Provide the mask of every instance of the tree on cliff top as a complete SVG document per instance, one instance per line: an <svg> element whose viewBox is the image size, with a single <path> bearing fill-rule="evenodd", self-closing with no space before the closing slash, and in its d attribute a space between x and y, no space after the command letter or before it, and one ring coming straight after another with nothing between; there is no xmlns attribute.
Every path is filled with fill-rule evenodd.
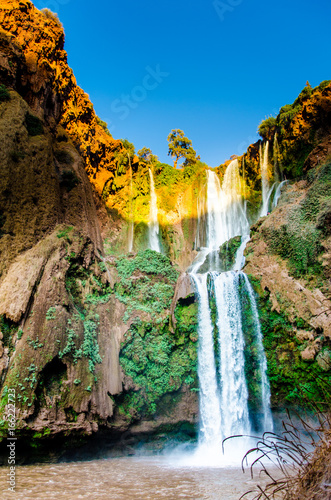
<svg viewBox="0 0 331 500"><path fill-rule="evenodd" d="M174 168L177 168L177 163L180 158L184 158L186 163L190 163L197 160L196 153L192 147L192 141L185 137L183 130L176 129L172 130L167 139L169 144L169 148L168 153L174 160Z"/></svg>
<svg viewBox="0 0 331 500"><path fill-rule="evenodd" d="M139 164L140 163L144 165L153 166L158 162L158 157L152 153L151 149L144 147L142 149L138 151Z"/></svg>
<svg viewBox="0 0 331 500"><path fill-rule="evenodd" d="M114 156L116 160L117 164L117 168L115 174L116 178L118 174L120 175L125 172L128 167L131 168L131 166L133 162L135 154L135 148L133 144L131 143L126 139L122 139L121 141L123 146L123 148L119 153L115 153Z"/></svg>

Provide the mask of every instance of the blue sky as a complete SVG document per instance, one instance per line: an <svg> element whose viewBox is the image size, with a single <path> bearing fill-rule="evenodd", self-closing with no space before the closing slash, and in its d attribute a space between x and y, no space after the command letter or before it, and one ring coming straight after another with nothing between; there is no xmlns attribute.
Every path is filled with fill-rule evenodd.
<svg viewBox="0 0 331 500"><path fill-rule="evenodd" d="M65 30L69 65L73 68L78 83L89 95L100 118L107 121L114 138L126 138L135 144L137 150L144 146L149 147L162 161L172 163L167 154L167 136L173 128L180 128L192 140L194 149L209 166L219 165L232 155L243 153L249 144L258 138L256 132L258 125L265 117L276 114L281 106L292 102L308 81L314 86L330 78L331 45L330 38L331 0L168 0L163 2L156 0L89 1L85 0L34 0L38 8L47 7L58 13Z"/></svg>

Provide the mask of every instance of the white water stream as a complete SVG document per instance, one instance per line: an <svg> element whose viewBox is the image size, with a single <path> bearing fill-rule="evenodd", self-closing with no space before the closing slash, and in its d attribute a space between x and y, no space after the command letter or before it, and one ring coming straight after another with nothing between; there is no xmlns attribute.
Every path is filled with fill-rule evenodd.
<svg viewBox="0 0 331 500"><path fill-rule="evenodd" d="M260 164L261 175L262 187L262 204L260 213L260 217L266 216L268 214L270 197L274 187L273 184L270 189L269 183L268 168L269 142L267 140L264 147L260 144L259 152Z"/></svg>
<svg viewBox="0 0 331 500"><path fill-rule="evenodd" d="M238 160L234 160L228 166L221 186L216 173L212 171L207 171L207 186L205 203L200 198L198 209L201 242L201 229L203 210L205 210L205 247L200 247L199 253L190 270L190 276L194 282L199 303L199 322L198 326L199 338L198 371L200 390L199 394L200 416L199 445L192 461L201 465L209 465L217 463L224 465L240 462L248 442L232 442L230 455L223 457L221 443L227 437L237 434L248 435L252 432L251 419L248 402L249 395L247 386L245 366L245 343L243 327L243 311L241 303L241 288L249 297L254 329L254 340L256 344L256 361L260 372L261 396L260 404L262 415L259 431L272 430L272 419L270 409L270 391L266 373L266 360L262 342L262 336L254 294L246 275L240 270L244 262L243 252L249 237L249 225L246 214L246 206L242 197L243 187L239 172ZM237 251L235 263L230 271L219 273L219 246L235 236L242 236L242 242ZM216 319L214 325L212 319L212 302L216 310ZM198 272L203 264L205 273Z"/></svg>
<svg viewBox="0 0 331 500"><path fill-rule="evenodd" d="M149 248L158 252L161 252L160 242L159 235L158 210L157 205L157 196L155 190L154 179L153 174L151 169L149 167L150 187L150 201L149 226L149 234L148 232L149 240Z"/></svg>
<svg viewBox="0 0 331 500"><path fill-rule="evenodd" d="M130 167L130 216L128 232L128 251L129 253L133 251L134 231L133 209L133 186L132 171L132 167Z"/></svg>

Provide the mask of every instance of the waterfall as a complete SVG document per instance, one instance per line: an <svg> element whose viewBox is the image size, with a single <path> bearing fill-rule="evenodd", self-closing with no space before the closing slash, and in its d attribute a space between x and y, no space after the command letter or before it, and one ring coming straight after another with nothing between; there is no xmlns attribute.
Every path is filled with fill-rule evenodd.
<svg viewBox="0 0 331 500"><path fill-rule="evenodd" d="M267 364L262 341L262 335L257 306L252 287L245 273L241 273L245 281L245 285L249 296L251 309L253 314L255 331L257 343L257 356L260 374L261 374L261 391L262 413L263 416L262 429L267 430L273 430L273 422L270 407L270 387L267 375Z"/></svg>
<svg viewBox="0 0 331 500"><path fill-rule="evenodd" d="M284 185L289 181L285 180L281 182L280 182L275 191L274 200L273 198L272 208L275 208L277 205L281 194L281 190Z"/></svg>
<svg viewBox="0 0 331 500"><path fill-rule="evenodd" d="M201 249L191 268L191 273L196 273L205 261L207 256L209 257L210 266L210 270L217 270L218 262L218 253L219 247L230 239L241 234L244 244L240 247L243 253L245 243L249 240L249 224L246 213L246 207L242 195L244 188L239 172L239 167L238 160L234 159L228 166L223 179L222 186L216 173L210 170L206 171L207 178L206 199L205 203L199 196L198 201L198 233L196 237L196 247ZM202 229L202 224L205 219L205 237L201 237ZM202 241L206 241L206 246L202 246Z"/></svg>
<svg viewBox="0 0 331 500"><path fill-rule="evenodd" d="M158 252L161 252L159 236L158 210L157 207L157 196L155 190L154 180L152 171L149 167L150 187L150 203L149 222L148 227L149 225L149 248Z"/></svg>
<svg viewBox="0 0 331 500"><path fill-rule="evenodd" d="M132 171L132 167L130 167L130 216L128 232L128 251L129 253L133 251L134 230L133 209L133 186Z"/></svg>
<svg viewBox="0 0 331 500"><path fill-rule="evenodd" d="M215 172L207 170L206 202L198 201L199 224L202 224L201 207L205 206L205 236L206 246L201 248L190 270L190 275L194 283L199 304L198 327L199 340L198 363L200 421L198 454L203 454L203 461L210 463L211 457L220 459L222 454L220 443L228 436L236 434L250 435L252 428L249 407L249 395L245 364L245 334L243 326L244 313L241 301L242 288L249 297L250 308L253 319L254 339L256 346L254 353L256 363L258 367L261 399L260 404L262 416L260 431L272 430L272 419L270 409L270 390L266 373L266 360L262 342L262 336L254 294L246 275L240 270L243 264L243 250L249 238L249 225L246 214L246 205L243 199L243 183L239 173L238 160L233 160L227 168L221 185L218 177ZM219 272L219 246L235 236L241 236L242 240L232 270L225 272ZM198 272L203 265L205 272Z"/></svg>
<svg viewBox="0 0 331 500"><path fill-rule="evenodd" d="M268 213L270 196L273 189L274 185L270 189L269 185L268 166L269 142L268 140L265 144L263 150L260 143L259 151L260 165L262 185L262 205L260 213L260 217L266 216Z"/></svg>
<svg viewBox="0 0 331 500"><path fill-rule="evenodd" d="M239 434L249 434L251 429L250 426L248 406L248 391L245 376L244 341L242 324L241 319L241 308L239 294L239 274L232 271L220 274L214 276L215 297L217 312L217 318L218 338L220 354L220 374L221 396L222 430L222 438L232 435Z"/></svg>
<svg viewBox="0 0 331 500"><path fill-rule="evenodd" d="M194 274L193 276L199 301L199 329L205 333L199 337L198 369L200 393L200 434L201 440L205 443L221 445L221 420L220 397L217 384L216 364L214 354L213 324L212 324L207 285L207 274L200 275Z"/></svg>

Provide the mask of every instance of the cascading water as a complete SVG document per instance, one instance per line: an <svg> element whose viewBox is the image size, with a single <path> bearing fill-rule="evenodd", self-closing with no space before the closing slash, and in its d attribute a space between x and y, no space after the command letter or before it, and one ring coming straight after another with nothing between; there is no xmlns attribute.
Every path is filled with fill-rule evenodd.
<svg viewBox="0 0 331 500"><path fill-rule="evenodd" d="M150 201L149 226L149 231L148 235L149 239L149 248L158 252L162 252L161 251L159 236L159 227L158 218L157 199L154 182L153 174L151 169L149 169L150 183Z"/></svg>
<svg viewBox="0 0 331 500"><path fill-rule="evenodd" d="M281 195L281 190L284 185L289 181L285 180L281 182L280 182L275 191L274 200L273 198L272 208L274 208L277 206L279 199Z"/></svg>
<svg viewBox="0 0 331 500"><path fill-rule="evenodd" d="M200 335L199 342L198 369L200 385L200 436L204 442L220 445L222 437L221 430L221 419L220 398L217 381L216 361L214 355L214 343L213 326L210 313L208 289L207 284L207 274L197 275L199 274L192 274L199 299L199 322L200 330L203 330L203 335Z"/></svg>
<svg viewBox="0 0 331 500"><path fill-rule="evenodd" d="M132 171L132 167L130 167L130 218L128 232L128 252L132 252L133 250L134 231L133 210L133 186Z"/></svg>
<svg viewBox="0 0 331 500"><path fill-rule="evenodd" d="M253 320L255 333L257 342L256 343L256 347L257 353L256 353L259 369L261 376L261 397L262 409L261 407L262 419L261 426L262 430L273 430L273 421L270 406L270 387L267 375L267 362L263 346L262 338L262 334L256 302L253 290L246 273L241 273L245 283L245 288L247 291L249 297L251 310L253 315Z"/></svg>
<svg viewBox="0 0 331 500"><path fill-rule="evenodd" d="M222 427L222 438L237 434L249 434L251 430L249 418L248 401L248 392L245 375L244 341L242 324L241 319L241 309L240 300L238 292L239 286L239 273L229 271L221 274L217 274L213 277L214 285L217 314L217 324L220 355L220 367L221 401Z"/></svg>
<svg viewBox="0 0 331 500"><path fill-rule="evenodd" d="M269 143L269 141L266 141L263 150L261 144L259 149L260 165L262 185L262 205L260 213L260 217L266 216L268 214L270 197L274 187L274 183L270 188L269 184L268 167Z"/></svg>
<svg viewBox="0 0 331 500"><path fill-rule="evenodd" d="M270 410L270 392L266 372L266 360L262 343L262 337L254 295L246 275L240 271L243 264L243 250L249 238L249 225L246 214L246 206L243 200L243 183L239 173L238 161L234 160L228 165L221 187L217 175L212 171L207 171L206 203L199 200L199 213L200 225L202 218L202 207L205 206L206 247L200 247L200 251L191 268L190 275L194 282L199 303L199 316L198 321L199 343L198 363L200 420L199 443L195 458L201 463L222 462L221 442L228 436L236 434L250 434L252 428L248 401L249 395L245 367L245 340L243 324L243 311L241 303L241 295L243 291L248 295L253 318L253 322L256 362L260 370L261 398L260 406L262 415L260 430L272 430L272 420ZM219 273L219 246L235 236L241 236L242 242L238 249L233 270ZM212 322L212 308L216 308L216 323ZM240 459L243 453L236 444ZM203 265L204 272L198 272ZM218 347L215 351L215 339ZM217 340L214 336L217 331Z"/></svg>

